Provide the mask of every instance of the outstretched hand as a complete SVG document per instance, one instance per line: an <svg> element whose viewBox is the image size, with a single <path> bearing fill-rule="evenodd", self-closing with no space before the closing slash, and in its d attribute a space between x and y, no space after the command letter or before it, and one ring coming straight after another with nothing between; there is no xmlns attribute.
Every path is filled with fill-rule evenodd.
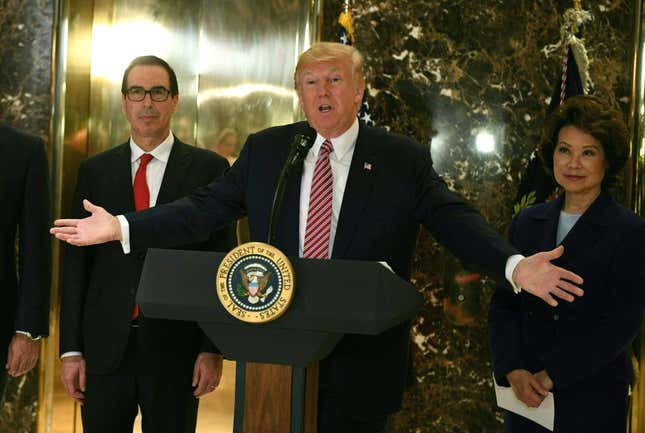
<svg viewBox="0 0 645 433"><path fill-rule="evenodd" d="M583 284L583 279L576 274L565 269L553 265L551 261L556 259L562 255L565 249L561 245L550 251L537 253L531 256L524 258L518 263L513 272L513 281L524 290L542 299L553 307L559 305L554 297L570 302L574 301L574 295L581 296L585 293L578 285Z"/></svg>
<svg viewBox="0 0 645 433"><path fill-rule="evenodd" d="M120 225L116 217L112 215L103 208L95 205L86 199L82 201L84 209L90 213L90 216L82 219L59 219L54 221L55 227L50 228L50 233L60 240L76 246L82 246L105 243L110 241L121 240L121 232Z"/></svg>

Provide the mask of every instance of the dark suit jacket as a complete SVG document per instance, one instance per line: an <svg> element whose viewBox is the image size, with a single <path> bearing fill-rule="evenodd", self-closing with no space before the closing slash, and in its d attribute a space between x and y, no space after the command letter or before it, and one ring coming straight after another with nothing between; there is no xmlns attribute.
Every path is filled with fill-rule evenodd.
<svg viewBox="0 0 645 433"><path fill-rule="evenodd" d="M507 385L506 374L515 369L524 369L535 372L545 369L553 380L556 401L577 400L578 407L585 408L585 395L592 391L605 390L605 398L613 398L610 389L631 383L633 376L629 349L630 343L640 328L645 306L645 247L645 221L616 203L604 191L586 211L563 240L564 255L553 263L572 271L583 277L585 294L572 303L562 302L555 309L531 295L512 296L501 290L495 294L491 303L489 320L494 372L498 383ZM526 255L554 248L558 222L563 200L561 196L556 200L524 210L514 220L510 229L510 241ZM594 414L579 409L578 416L593 419ZM556 411L556 426L559 418L564 413Z"/></svg>
<svg viewBox="0 0 645 433"><path fill-rule="evenodd" d="M146 251L124 255L119 241L102 245L83 248L67 246L61 303L60 352L81 351L86 359L88 372L95 374L109 373L117 367L126 348L137 287ZM82 199L86 198L95 203L99 203L112 214L122 214L134 210L129 142L85 160L80 167L72 213L74 217L88 216L82 207ZM197 352L215 350L194 322L157 320L145 318L145 310L140 330L140 342L146 349L151 369L170 365L192 368ZM175 138L156 204L165 203L185 195L200 185L204 185L221 175L228 166L227 161L211 152L184 144ZM204 249L216 251L228 251L233 245L233 226L228 226L197 243L185 243L182 249Z"/></svg>
<svg viewBox="0 0 645 433"><path fill-rule="evenodd" d="M40 139L18 131L5 125L0 125L0 197L2 201L2 210L0 216L0 359L3 367L6 360L8 344L16 330L22 330L37 335L48 335L48 326L50 275L49 205L48 169L44 143ZM18 257L16 257L16 233L19 239Z"/></svg>
<svg viewBox="0 0 645 433"><path fill-rule="evenodd" d="M488 227L479 214L448 189L433 169L429 150L408 138L361 124L344 195L332 254L334 259L384 260L403 278L409 278L420 223L424 224L438 239L468 264L503 278L505 262L515 250ZM266 241L272 198L280 170L286 159L293 136L306 130L306 122L271 128L249 136L238 160L224 177L188 197L162 208L126 216L130 224L131 246L135 249L151 246L168 246L205 238L211 231L241 215L248 214L252 241ZM409 322L372 337L346 336L321 366L321 387L338 393L343 405L366 416L393 412L399 408L406 380L409 350ZM275 245L288 255L298 256L299 199L302 163L292 175L286 190ZM371 169L365 169L365 163L371 164Z"/></svg>

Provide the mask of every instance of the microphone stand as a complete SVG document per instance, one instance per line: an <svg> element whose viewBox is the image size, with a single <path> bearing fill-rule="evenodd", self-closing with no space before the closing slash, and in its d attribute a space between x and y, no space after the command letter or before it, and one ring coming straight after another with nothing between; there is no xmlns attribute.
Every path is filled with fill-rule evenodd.
<svg viewBox="0 0 645 433"><path fill-rule="evenodd" d="M289 176L293 168L300 161L305 158L307 153L313 145L314 139L309 136L299 134L295 136L290 148L290 152L286 162L281 171L273 198L272 208L269 222L268 233L268 244L274 245L276 234L275 222L282 205L285 187Z"/></svg>

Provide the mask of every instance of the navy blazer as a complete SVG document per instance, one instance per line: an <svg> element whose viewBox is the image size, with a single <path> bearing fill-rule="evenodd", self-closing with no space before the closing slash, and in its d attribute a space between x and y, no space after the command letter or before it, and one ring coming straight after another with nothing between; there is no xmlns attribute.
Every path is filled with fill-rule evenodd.
<svg viewBox="0 0 645 433"><path fill-rule="evenodd" d="M6 361L8 345L16 330L26 331L36 335L47 336L48 330L50 279L50 237L48 231L50 222L49 199L49 173L45 145L39 138L24 133L6 125L0 125L0 197L2 201L2 212L0 212L0 360L3 368ZM16 235L19 239L18 255L16 255Z"/></svg>
<svg viewBox="0 0 645 433"><path fill-rule="evenodd" d="M409 138L367 126L361 123L340 212L332 258L387 261L398 275L409 280L420 223L428 228L436 238L472 268L478 268L503 280L506 259L517 251L485 224L481 215L450 190L433 169L429 150ZM126 216L130 225L131 248L166 247L202 239L213 230L242 215L248 215L251 240L266 242L269 219L275 187L294 135L305 132L308 127L305 121L269 129L250 135L236 163L222 178L176 202ZM406 381L409 351L409 323L404 323L377 336L345 336L327 359L321 362L320 386L338 394L342 405L366 416L389 413L399 409ZM276 235L276 246L290 256L298 256L300 187L302 168L301 163L288 180Z"/></svg>
<svg viewBox="0 0 645 433"><path fill-rule="evenodd" d="M642 321L645 304L645 221L614 201L603 191L580 218L563 240L564 255L553 262L583 277L585 294L571 303L562 301L554 308L534 297L524 293L517 296L498 290L491 301L489 321L494 373L498 383L507 385L506 374L513 370L524 369L535 372L545 369L553 380L557 406L558 395L563 396L607 389L621 385L625 391L634 378L630 357L630 343L638 332ZM527 208L515 218L510 229L510 241L526 255L554 248L558 221L564 199L561 195L557 200Z"/></svg>

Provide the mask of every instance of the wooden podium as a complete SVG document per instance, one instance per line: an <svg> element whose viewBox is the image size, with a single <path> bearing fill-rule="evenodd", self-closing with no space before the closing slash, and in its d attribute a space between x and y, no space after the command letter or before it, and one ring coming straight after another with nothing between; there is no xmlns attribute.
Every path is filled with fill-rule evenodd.
<svg viewBox="0 0 645 433"><path fill-rule="evenodd" d="M329 354L345 333L376 335L413 317L422 304L422 297L415 288L379 263L345 260L309 260L290 257L295 273L295 293L290 307L284 315L270 323L252 324L240 321L229 314L219 302L216 289L217 269L225 254L212 252L150 249L147 255L137 294L137 302L147 317L196 321L226 358L237 361L235 399L234 433L316 433L317 387L317 362Z"/></svg>

